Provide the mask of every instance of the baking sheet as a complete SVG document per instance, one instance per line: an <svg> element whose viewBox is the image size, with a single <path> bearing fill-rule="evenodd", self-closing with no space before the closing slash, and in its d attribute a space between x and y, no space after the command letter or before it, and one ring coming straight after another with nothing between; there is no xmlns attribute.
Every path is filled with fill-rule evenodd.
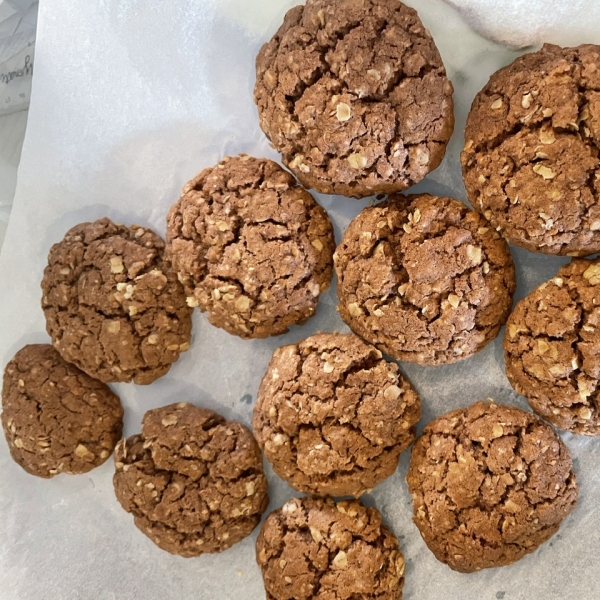
<svg viewBox="0 0 600 600"><path fill-rule="evenodd" d="M216 163L223 155L242 152L278 159L261 132L252 98L254 58L261 44L273 34L293 0L96 0L92 2L45 0L41 4L30 120L21 163L14 209L0 261L0 358L3 366L25 343L46 342L39 287L48 249L71 225L107 215L115 221L151 226L164 235L166 213L185 182L201 168ZM132 517L121 509L112 493L112 461L86 475L41 480L26 474L11 461L4 440L0 441L0 596L2 600L61 599L264 599L262 580L254 559L255 533L223 554L184 559L162 552L134 527ZM599 484L600 441L562 435L572 452L581 487L579 505L550 543L512 566L469 575L456 573L434 559L411 522L411 504L405 481L409 453L404 453L397 472L362 500L379 508L400 542L407 560L405 598L414 600L573 599L600 598L600 527L596 526ZM125 435L137 433L145 410L176 401L193 401L249 424L259 382L274 348L320 331L347 330L336 313L335 283L322 299L316 317L282 337L245 342L209 325L205 316L195 313L192 347L164 377L149 387L121 384L114 386L126 409ZM436 40L455 88L456 129L443 165L413 190L465 197L458 165L464 121L472 99L493 71L514 59L516 53L479 38L442 0L411 1ZM513 392L504 376L500 338L474 357L452 366L433 368L402 365L423 397L423 425L437 415L487 397L526 408L525 400ZM550 276L566 261L512 249L518 269L518 299ZM337 240L350 219L368 202L329 196L317 196L335 222ZM296 494L268 468L272 510ZM600 43L600 35L584 41Z"/></svg>

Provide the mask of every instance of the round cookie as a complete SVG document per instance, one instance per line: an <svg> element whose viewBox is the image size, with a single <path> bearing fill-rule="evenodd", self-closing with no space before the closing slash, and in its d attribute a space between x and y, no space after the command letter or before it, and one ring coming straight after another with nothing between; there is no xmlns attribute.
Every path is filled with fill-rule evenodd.
<svg viewBox="0 0 600 600"><path fill-rule="evenodd" d="M382 523L382 517L377 509L365 507L357 500L336 503L330 498L303 498L291 500L269 515L263 525L256 544L256 558L262 571L267 600L320 599L402 600L405 563L396 538Z"/></svg>
<svg viewBox="0 0 600 600"><path fill-rule="evenodd" d="M170 257L186 290L189 304L209 313L209 320L213 325L246 339L259 338L285 333L290 325L304 323L316 310L319 295L329 287L333 269L332 258L335 247L332 225L326 212L305 189L299 186L293 176L272 161L242 155L232 158L226 157L217 166L205 169L185 186L182 197L171 209L167 221L167 238Z"/></svg>
<svg viewBox="0 0 600 600"><path fill-rule="evenodd" d="M361 198L370 195L404 190L422 179L440 164L454 127L452 87L435 44L414 10L395 0L307 0L306 5L291 9L271 41L262 47L256 61L257 76L254 93L261 128L303 185L324 193Z"/></svg>
<svg viewBox="0 0 600 600"><path fill-rule="evenodd" d="M469 357L495 338L509 313L515 288L514 267L508 246L483 218L456 199L421 195L391 195L385 202L365 208L350 224L334 256L337 277L340 315L353 331L395 359L427 365L450 363Z"/></svg>
<svg viewBox="0 0 600 600"><path fill-rule="evenodd" d="M476 97L467 120L465 136L466 144L461 157L465 184L470 201L508 241L531 250L551 254L586 255L600 251L600 181L595 175L599 166L600 122L600 46L584 45L572 49L546 44L539 51L521 56L510 65L493 74L488 83Z"/></svg>
<svg viewBox="0 0 600 600"><path fill-rule="evenodd" d="M41 285L43 293L42 306L46 319L46 328L56 349L65 360L76 365L91 376L105 382L133 382L147 385L166 373L182 352L189 348L191 332L191 309L187 306L184 291L169 263L164 257L164 241L151 230L137 226L117 225L105 218L92 223L83 223L69 230L62 241L52 246Z"/></svg>
<svg viewBox="0 0 600 600"><path fill-rule="evenodd" d="M90 377L76 367L64 361L51 345L28 345L21 349L7 365L4 372L1 421L12 458L27 472L40 477L49 478L60 473L76 474L85 473L105 462L110 455L122 432L123 411L119 398L104 384Z"/></svg>
<svg viewBox="0 0 600 600"><path fill-rule="evenodd" d="M115 450L116 473L113 480L116 497L125 510L133 514L136 526L163 550L186 557L224 551L250 534L258 523L269 502L267 481L263 472L261 453L250 431L240 423L226 420L215 412L186 403L179 403L148 411L143 418L142 433L120 441Z"/></svg>
<svg viewBox="0 0 600 600"><path fill-rule="evenodd" d="M467 408L453 411L430 422L413 447L407 480L413 502L414 520L426 544L438 559L457 571L472 572L485 568L503 566L514 562L531 552L557 532L562 521L576 506L578 489L569 451L553 429L532 414L513 407L478 402Z"/></svg>
<svg viewBox="0 0 600 600"><path fill-rule="evenodd" d="M560 269L556 277L540 286L518 303L508 320L504 340L506 374L511 384L517 392L527 397L534 411L554 425L577 434L600 435L600 411L598 389L600 382L600 308L597 304L600 287L600 260L576 259Z"/></svg>
<svg viewBox="0 0 600 600"><path fill-rule="evenodd" d="M400 453L412 443L415 437L415 425L420 417L420 398L410 383L402 374L396 364L383 360L381 352L354 335L320 333L295 344L281 347L275 351L259 389L253 420L254 434L267 459L273 464L274 471L297 490L318 495L357 496L368 491L396 471Z"/></svg>

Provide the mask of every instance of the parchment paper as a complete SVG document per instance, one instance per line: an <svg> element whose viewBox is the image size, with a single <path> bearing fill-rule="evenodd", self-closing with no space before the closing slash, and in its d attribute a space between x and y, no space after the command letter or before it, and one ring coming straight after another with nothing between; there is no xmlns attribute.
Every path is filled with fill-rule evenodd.
<svg viewBox="0 0 600 600"><path fill-rule="evenodd" d="M74 224L106 215L116 221L151 226L164 235L165 215L185 182L201 168L215 163L225 154L246 152L278 159L261 132L252 100L254 58L261 44L273 34L293 0L96 0L87 2L45 0L41 4L30 120L21 164L15 205L0 263L0 357L3 366L25 343L46 342L39 287L48 250ZM263 599L265 594L253 551L257 532L225 553L184 560L161 551L134 527L132 517L120 508L112 491L112 461L84 476L62 475L48 481L29 476L10 460L4 439L0 443L0 596L3 600L122 599ZM598 520L600 440L563 436L573 455L581 486L579 506L549 543L513 566L466 575L453 572L431 555L411 521L411 504L405 481L409 453L404 453L396 474L362 499L377 506L399 539L407 560L405 598L414 600L589 599L600 597L600 531ZM259 382L274 348L322 330L346 330L335 311L335 284L322 300L316 317L282 337L245 342L209 325L204 315L195 314L192 347L165 377L150 386L114 385L126 408L126 436L139 431L142 414L148 409L176 401L193 401L249 424ZM465 117L473 97L494 70L514 59L516 54L477 37L442 0L413 1L436 40L456 90L456 130L443 165L414 189L465 197L458 165ZM429 368L402 365L423 397L422 427L435 416L486 397L526 408L526 402L512 391L504 375L500 338L473 358L449 367ZM564 261L513 249L518 268L518 299L552 275ZM318 196L335 221L337 239L348 222L367 203L336 197ZM272 510L295 494L269 470Z"/></svg>

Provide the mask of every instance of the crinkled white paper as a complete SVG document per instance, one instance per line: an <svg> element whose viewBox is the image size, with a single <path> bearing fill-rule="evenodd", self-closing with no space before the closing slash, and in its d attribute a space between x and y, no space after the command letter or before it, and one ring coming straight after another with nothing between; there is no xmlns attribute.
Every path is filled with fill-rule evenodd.
<svg viewBox="0 0 600 600"><path fill-rule="evenodd" d="M40 282L48 250L73 224L106 216L117 221L151 226L164 235L165 215L186 181L201 168L214 164L225 154L244 152L278 159L260 130L252 96L255 56L261 44L271 37L294 0L95 0L45 0L41 4L32 102L14 209L0 263L0 356L3 366L24 343L47 341L40 304ZM123 599L262 600L265 596L253 549L257 532L225 553L185 559L162 552L134 527L132 517L121 509L113 495L111 461L86 476L60 476L48 481L29 476L11 461L5 442L0 439L0 596L2 600ZM600 440L562 436L572 451L581 486L580 504L549 544L512 566L469 575L456 573L434 559L411 522L411 504L405 481L409 454L404 454L396 474L363 499L377 506L399 539L407 560L405 598L414 600L587 599L600 598L600 531L597 508L600 497ZM322 330L346 330L335 311L335 285L323 298L316 317L282 337L245 342L209 325L204 315L195 314L192 347L166 376L150 386L114 385L126 408L126 436L138 432L145 410L176 401L190 401L216 409L249 425L259 382L274 348ZM442 0L412 0L437 42L455 88L457 127L443 165L415 189L465 198L458 164L464 121L472 99L493 71L514 59L515 53L478 38ZM487 397L526 408L526 402L512 391L504 375L500 338L475 357L452 366L432 368L403 365L423 398L422 426L436 415ZM518 268L519 298L552 275L565 260L513 250ZM339 197L318 196L335 221L337 239L349 221L366 203ZM292 496L290 488L269 471L272 510Z"/></svg>
<svg viewBox="0 0 600 600"><path fill-rule="evenodd" d="M600 18L600 3L596 0L570 0L566 1L532 0L511 0L507 1L489 0L445 0L458 9L470 25L477 31L492 40L519 48L546 42L567 46L574 46L597 39L597 31Z"/></svg>

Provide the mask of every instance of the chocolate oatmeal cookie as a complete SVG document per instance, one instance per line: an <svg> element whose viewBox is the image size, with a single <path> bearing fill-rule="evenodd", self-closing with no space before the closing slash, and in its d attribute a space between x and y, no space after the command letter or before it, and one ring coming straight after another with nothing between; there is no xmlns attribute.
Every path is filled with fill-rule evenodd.
<svg viewBox="0 0 600 600"><path fill-rule="evenodd" d="M475 98L467 121L462 159L464 179L470 201L510 242L533 251L580 256L600 251L600 180L598 176L600 137L600 46L586 44L573 49L546 44L541 50L519 57L510 65L493 74L488 83Z"/></svg>
<svg viewBox="0 0 600 600"><path fill-rule="evenodd" d="M396 537L382 523L381 514L374 508L367 508L355 500L336 503L330 498L302 498L291 500L270 514L264 522L256 544L257 561L261 569L268 600L314 599L341 600L357 599L366 600L401 600L405 565Z"/></svg>
<svg viewBox="0 0 600 600"><path fill-rule="evenodd" d="M261 384L255 406L253 426L256 439L276 472L298 490L319 495L358 496L372 488L394 472L401 452L411 444L415 436L415 423L420 419L420 398L410 383L401 373L396 364L383 360L381 352L354 335L322 333L276 350Z"/></svg>
<svg viewBox="0 0 600 600"><path fill-rule="evenodd" d="M457 200L423 195L393 195L380 204L367 207L351 222L334 256L338 282L339 309L341 317L359 335L395 359L429 365L449 363L471 356L495 337L509 313L515 288L514 265L507 245L483 218Z"/></svg>
<svg viewBox="0 0 600 600"><path fill-rule="evenodd" d="M170 256L188 295L188 304L208 313L212 324L242 338L260 338L285 333L290 325L303 323L315 312L320 293L329 287L332 274L332 257L335 246L332 225L326 212L305 189L299 186L294 178L273 161L243 155L233 158L227 157L214 167L205 169L185 186L182 196L168 214L167 235Z"/></svg>
<svg viewBox="0 0 600 600"><path fill-rule="evenodd" d="M517 304L508 320L504 341L506 372L510 382L517 392L527 397L534 411L556 426L574 433L588 435L600 435L600 410L598 390L600 382L600 307L598 301L600 290L600 259L594 260L576 259L559 270L556 277L540 286Z"/></svg>
<svg viewBox="0 0 600 600"><path fill-rule="evenodd" d="M513 407L478 402L467 408L450 412L431 422L413 447L407 480L413 501L414 520L426 544L438 559L457 571L472 572L485 568L503 566L514 562L531 552L557 532L562 521L575 507L578 489L569 451L552 428L532 414Z"/></svg>
<svg viewBox="0 0 600 600"><path fill-rule="evenodd" d="M267 481L263 472L261 453L250 431L240 423L226 420L215 412L185 403L179 403L148 411L143 418L142 433L120 441L115 450L116 471L113 482L117 499L125 510L133 514L136 526L163 550L186 557L224 551L250 534L256 526L268 504Z"/></svg>
<svg viewBox="0 0 600 600"><path fill-rule="evenodd" d="M166 373L182 352L189 348L191 332L191 309L187 306L184 291L169 263L163 256L165 243L151 230L137 226L117 225L105 218L92 223L83 223L69 230L62 241L52 246L42 282L42 306L46 319L46 327L56 349L65 360L76 365L91 376L105 382L133 382L147 385Z"/></svg>
<svg viewBox="0 0 600 600"><path fill-rule="evenodd" d="M254 93L262 129L302 184L323 193L331 193L360 198L373 194L401 191L418 182L439 165L454 127L452 87L435 44L414 10L395 0L307 0L306 5L291 9L271 41L263 46L256 60L257 77Z"/></svg>
<svg viewBox="0 0 600 600"><path fill-rule="evenodd" d="M27 345L18 352L5 368L2 392L2 424L12 458L27 472L40 477L49 478L59 473L78 474L87 472L106 461L121 436L123 411L119 398L104 384L90 377L76 367L64 361L51 345Z"/></svg>

